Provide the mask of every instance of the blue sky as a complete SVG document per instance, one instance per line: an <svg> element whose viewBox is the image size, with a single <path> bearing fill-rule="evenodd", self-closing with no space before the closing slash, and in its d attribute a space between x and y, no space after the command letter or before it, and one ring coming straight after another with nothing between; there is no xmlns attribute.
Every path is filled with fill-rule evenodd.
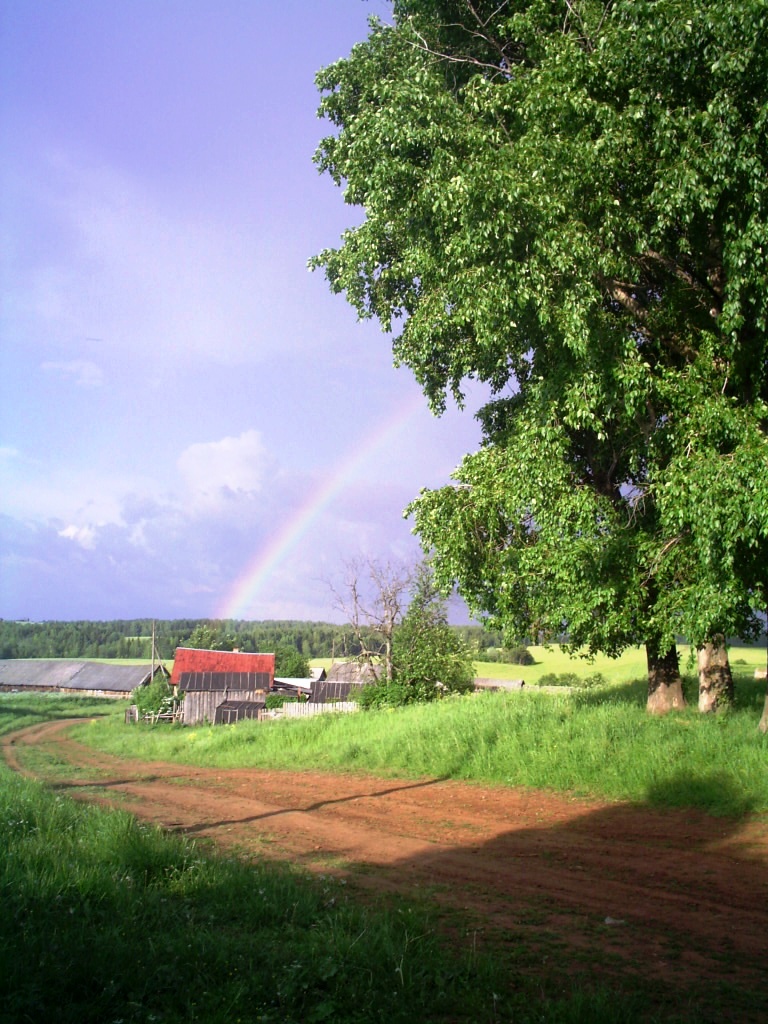
<svg viewBox="0 0 768 1024"><path fill-rule="evenodd" d="M305 263L361 217L310 159L328 125L318 120L314 75L366 36L368 15L390 16L382 0L0 0L0 475L0 618L212 617L226 611L244 618L338 619L327 581L339 578L344 559L414 560L419 549L401 512L422 486L440 486L480 438L471 395L466 410L432 418L408 370L392 368L391 341L374 323L359 324L352 309Z"/></svg>

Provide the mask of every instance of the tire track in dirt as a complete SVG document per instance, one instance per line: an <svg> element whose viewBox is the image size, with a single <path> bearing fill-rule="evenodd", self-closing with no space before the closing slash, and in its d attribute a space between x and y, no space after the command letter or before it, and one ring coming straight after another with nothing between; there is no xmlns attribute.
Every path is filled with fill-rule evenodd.
<svg viewBox="0 0 768 1024"><path fill-rule="evenodd" d="M36 747L79 771L76 779L47 780L67 795L122 807L144 819L251 857L289 861L311 870L342 875L370 895L425 896L447 911L460 910L483 940L512 949L527 943L563 960L565 970L613 955L620 971L687 987L720 976L758 991L766 988L766 937L768 933L768 823L763 817L737 821L712 817L696 811L660 811L623 804L607 804L534 791L470 785L447 780L405 780L311 772L200 768L123 759L92 750L66 736L71 722L54 721L3 738L3 754L13 769L24 772L24 747Z"/></svg>

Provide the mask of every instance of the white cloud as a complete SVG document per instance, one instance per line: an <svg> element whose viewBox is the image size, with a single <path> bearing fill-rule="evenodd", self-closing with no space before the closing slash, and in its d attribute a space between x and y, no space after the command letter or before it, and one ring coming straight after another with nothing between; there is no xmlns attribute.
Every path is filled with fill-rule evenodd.
<svg viewBox="0 0 768 1024"><path fill-rule="evenodd" d="M63 538L69 539L87 550L91 550L95 547L96 539L96 529L91 525L80 527L74 525L70 525L58 531L58 535Z"/></svg>
<svg viewBox="0 0 768 1024"><path fill-rule="evenodd" d="M102 370L97 364L88 360L77 359L66 361L47 361L41 365L44 371L57 373L81 388L90 389L102 386L104 382L104 375Z"/></svg>
<svg viewBox="0 0 768 1024"><path fill-rule="evenodd" d="M192 444L182 452L177 463L179 471L190 493L201 502L216 502L228 496L253 494L261 490L270 460L259 432L255 430L247 430L238 437L226 437L219 441Z"/></svg>
<svg viewBox="0 0 768 1024"><path fill-rule="evenodd" d="M53 522L57 524L76 524L81 527L91 523L101 527L108 523L123 524L123 503L127 494L153 494L158 487L150 478L128 469L114 467L107 470L97 465L62 464L56 459L28 458L25 453L14 452L13 456L0 460L0 512L27 522Z"/></svg>

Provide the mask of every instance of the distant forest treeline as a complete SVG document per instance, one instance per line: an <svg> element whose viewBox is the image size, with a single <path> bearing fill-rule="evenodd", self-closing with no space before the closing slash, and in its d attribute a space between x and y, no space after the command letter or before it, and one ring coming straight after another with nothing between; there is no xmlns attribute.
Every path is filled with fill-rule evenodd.
<svg viewBox="0 0 768 1024"><path fill-rule="evenodd" d="M349 628L339 624L285 620L256 621L236 620L179 619L154 621L157 652L162 659L172 660L176 647L187 644L195 631L205 627L217 635L223 648L235 646L246 652L271 652L294 647L304 658L353 657L361 652ZM148 619L101 621L47 621L39 622L0 620L0 659L33 658L152 658L151 643L153 620ZM482 652L502 645L501 635L476 626L454 626L456 630L473 649Z"/></svg>

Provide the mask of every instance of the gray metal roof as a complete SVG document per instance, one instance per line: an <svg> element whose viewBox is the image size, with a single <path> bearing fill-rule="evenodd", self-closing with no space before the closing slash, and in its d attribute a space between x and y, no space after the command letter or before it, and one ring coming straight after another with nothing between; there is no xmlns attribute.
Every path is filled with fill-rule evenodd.
<svg viewBox="0 0 768 1024"><path fill-rule="evenodd" d="M523 679L507 679L484 677L476 677L474 680L475 689L492 689L517 690L525 687L525 683Z"/></svg>
<svg viewBox="0 0 768 1024"><path fill-rule="evenodd" d="M310 703L325 703L333 700L354 701L364 687L372 684L374 680L352 682L340 680L326 679L318 682L314 685L310 699Z"/></svg>
<svg viewBox="0 0 768 1024"><path fill-rule="evenodd" d="M252 690L270 690L271 677L268 672L219 672L201 671L199 672L182 672L178 677L178 683L179 689L185 692L197 691Z"/></svg>
<svg viewBox="0 0 768 1024"><path fill-rule="evenodd" d="M330 681L341 681L355 683L372 683L377 681L382 673L382 667L378 665L371 665L365 662L350 661L346 662L334 662L328 670L326 678Z"/></svg>
<svg viewBox="0 0 768 1024"><path fill-rule="evenodd" d="M6 687L10 686L21 689L38 687L89 690L121 691L128 692L148 681L151 673L151 665L126 665L81 661L34 659L0 660L0 686Z"/></svg>

